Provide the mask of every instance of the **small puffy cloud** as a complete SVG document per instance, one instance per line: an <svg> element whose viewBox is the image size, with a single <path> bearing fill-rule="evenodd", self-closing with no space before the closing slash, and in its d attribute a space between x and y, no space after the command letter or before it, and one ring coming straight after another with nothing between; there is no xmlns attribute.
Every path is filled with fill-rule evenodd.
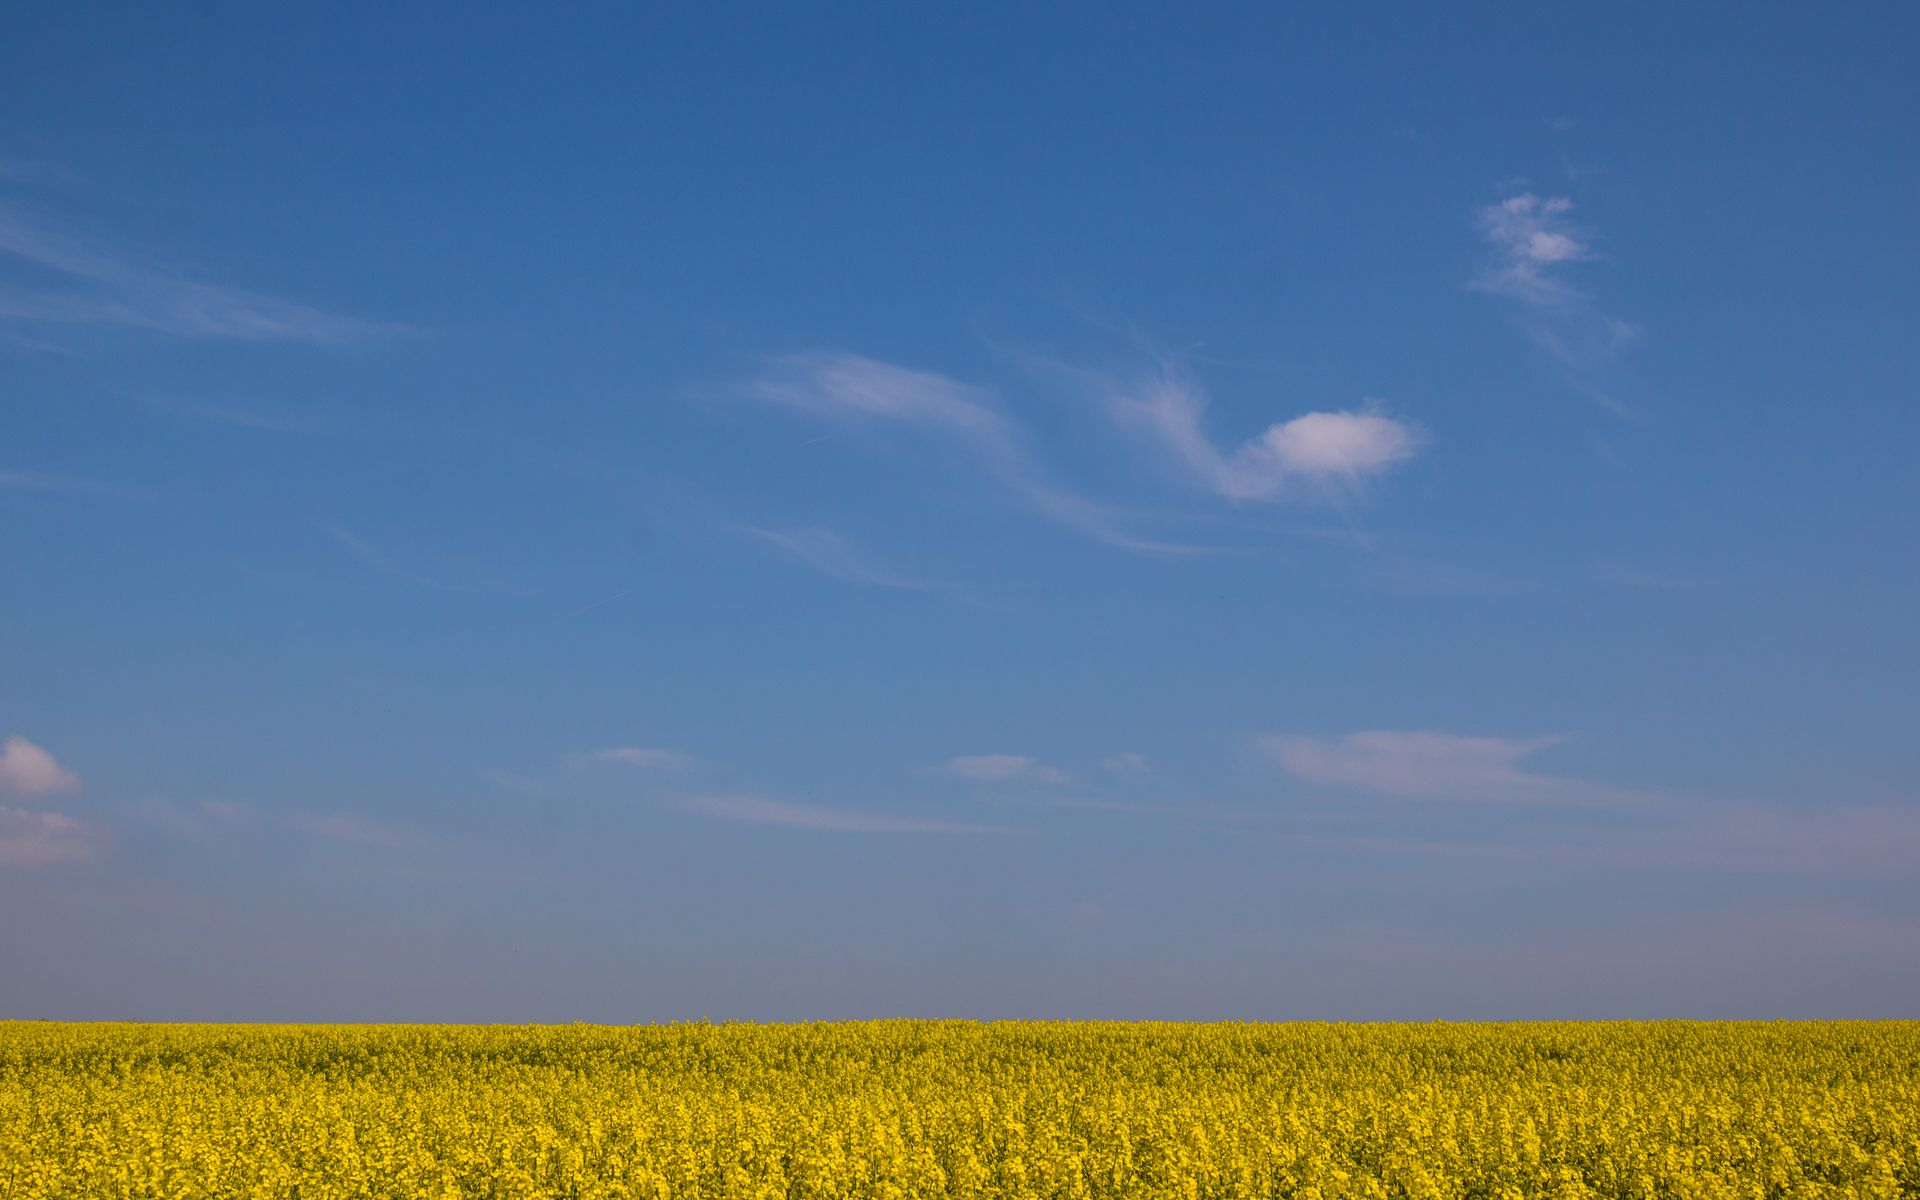
<svg viewBox="0 0 1920 1200"><path fill-rule="evenodd" d="M568 764L578 767L600 764L610 764L650 770L685 770L694 764L691 757L676 751L647 747L613 747L568 757Z"/></svg>
<svg viewBox="0 0 1920 1200"><path fill-rule="evenodd" d="M76 774L60 765L51 753L22 736L13 735L0 742L0 790L24 796L37 796L78 790L81 781Z"/></svg>
<svg viewBox="0 0 1920 1200"><path fill-rule="evenodd" d="M1282 471L1301 475L1355 478L1379 472L1416 454L1421 438L1410 426L1374 411L1314 412L1271 427L1260 437L1260 445Z"/></svg>
<svg viewBox="0 0 1920 1200"><path fill-rule="evenodd" d="M1593 257L1590 246L1572 229L1567 217L1573 203L1566 197L1543 198L1526 192L1480 209L1479 220L1483 235L1495 253L1495 263L1474 282L1482 290L1507 295L1534 304L1563 303L1578 294L1567 284L1549 271L1554 265Z"/></svg>
<svg viewBox="0 0 1920 1200"><path fill-rule="evenodd" d="M1104 770L1118 774L1144 774L1151 769L1148 759L1142 754L1132 751L1125 751L1103 760L1100 764Z"/></svg>
<svg viewBox="0 0 1920 1200"><path fill-rule="evenodd" d="M92 826L64 814L0 806L0 866L41 866L90 860L98 854L99 834Z"/></svg>
<svg viewBox="0 0 1920 1200"><path fill-rule="evenodd" d="M1169 369L1132 392L1110 394L1107 405L1116 420L1155 441L1206 488L1233 502L1277 500L1292 495L1352 489L1420 453L1426 438L1418 427L1383 414L1376 406L1350 410L1310 412L1273 425L1230 451L1222 451L1201 428L1208 400L1196 383Z"/></svg>
<svg viewBox="0 0 1920 1200"><path fill-rule="evenodd" d="M1308 781L1404 797L1496 800L1547 803L1596 803L1628 800L1632 794L1620 789L1529 771L1521 764L1530 756L1565 739L1555 735L1525 739L1463 736L1424 731L1363 731L1336 739L1280 734L1263 737L1257 745L1292 775Z"/></svg>
<svg viewBox="0 0 1920 1200"><path fill-rule="evenodd" d="M999 754L960 756L949 759L940 768L944 773L974 782L1026 782L1059 783L1069 778L1064 772L1041 763L1028 756Z"/></svg>

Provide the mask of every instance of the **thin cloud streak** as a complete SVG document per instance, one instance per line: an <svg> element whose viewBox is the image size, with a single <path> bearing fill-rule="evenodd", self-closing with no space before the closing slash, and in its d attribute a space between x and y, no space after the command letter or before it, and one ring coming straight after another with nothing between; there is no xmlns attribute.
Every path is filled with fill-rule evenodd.
<svg viewBox="0 0 1920 1200"><path fill-rule="evenodd" d="M1533 866L1649 870L1711 870L1781 877L1903 878L1920 848L1920 806L1837 804L1803 811L1678 795L1661 795L1534 775L1514 787L1523 792L1551 786L1590 804L1501 809L1501 820L1479 827L1483 836L1404 831L1409 813L1389 807L1350 805L1342 808L1242 807L1034 794L990 801L993 805L1253 831L1308 850ZM1392 778L1375 781L1378 795L1409 799L1404 783ZM1510 778L1516 770L1483 764L1503 757L1487 751L1476 774ZM1461 808L1444 808L1450 824L1461 824ZM1518 739L1474 739L1520 746ZM1618 801L1615 807L1602 807L1602 796Z"/></svg>
<svg viewBox="0 0 1920 1200"><path fill-rule="evenodd" d="M360 814L341 812L290 814L281 819L285 827L297 833L327 841L343 844L393 850L418 851L431 849L431 844L421 836Z"/></svg>
<svg viewBox="0 0 1920 1200"><path fill-rule="evenodd" d="M1532 738L1471 737L1428 731L1361 731L1336 740L1289 734L1270 734L1257 740L1256 746L1289 773L1308 782L1402 797L1567 806L1646 804L1652 797L1623 789L1529 771L1521 765L1524 759L1566 740L1558 734Z"/></svg>
<svg viewBox="0 0 1920 1200"><path fill-rule="evenodd" d="M36 325L113 326L189 338L341 345L404 332L401 326L343 316L235 287L205 282L177 272L142 264L97 242L63 231L14 207L0 204L0 258L58 278L56 286L38 287L17 282L0 283L0 320Z"/></svg>
<svg viewBox="0 0 1920 1200"><path fill-rule="evenodd" d="M326 526L327 534L353 557L368 567L380 573L408 583L437 590L464 594L501 596L521 594L519 590L497 585L447 579L423 574L398 565L380 551L343 526Z"/></svg>
<svg viewBox="0 0 1920 1200"><path fill-rule="evenodd" d="M447 586L440 581L409 571L394 564L383 554L343 527L333 526L328 529L329 535L359 561L379 572L404 581L432 588L442 588Z"/></svg>
<svg viewBox="0 0 1920 1200"><path fill-rule="evenodd" d="M565 761L568 766L578 768L599 764L608 764L650 770L683 771L695 766L695 759L678 751L649 747L621 746L568 756Z"/></svg>
<svg viewBox="0 0 1920 1200"><path fill-rule="evenodd" d="M722 821L818 832L856 834L1005 835L1021 832L1009 827L923 819L800 803L749 794L712 794L677 797L670 804L682 811Z"/></svg>
<svg viewBox="0 0 1920 1200"><path fill-rule="evenodd" d="M346 811L307 812L275 812L242 801L204 801L199 810L202 815L224 824L263 827L337 845L407 852L427 852L437 848L428 838L416 832L391 825L374 817Z"/></svg>
<svg viewBox="0 0 1920 1200"><path fill-rule="evenodd" d="M1638 329L1628 322L1600 311L1588 294L1565 276L1567 266L1596 258L1589 235L1571 221L1572 201L1565 197L1541 197L1529 192L1517 194L1480 209L1477 215L1482 236L1492 251L1492 261L1468 283L1473 289L1517 303L1529 336L1568 369L1574 387L1618 415L1631 415L1631 411L1607 394L1592 378L1594 372L1640 338Z"/></svg>
<svg viewBox="0 0 1920 1200"><path fill-rule="evenodd" d="M0 489L41 493L53 495L83 496L92 495L99 496L124 495L121 489L89 480L58 474L0 469Z"/></svg>
<svg viewBox="0 0 1920 1200"><path fill-rule="evenodd" d="M61 813L0 806L0 866L19 867L40 867L89 861L100 854L102 837L96 827Z"/></svg>
<svg viewBox="0 0 1920 1200"><path fill-rule="evenodd" d="M1467 737L1420 731L1369 731L1332 739L1270 734L1256 744L1297 779L1354 791L1423 802L1497 803L1530 807L1539 815L1558 814L1561 823L1538 829L1533 841L1513 838L1522 827L1510 818L1499 825L1501 837L1489 839L1310 835L1330 847L1529 862L1606 863L1635 866L1694 865L1777 874L1881 874L1905 872L1920 849L1920 806L1830 804L1808 811L1716 799L1636 790L1529 770L1522 763L1531 756L1565 740L1558 735L1531 738ZM1582 815L1610 818L1603 826L1564 820Z"/></svg>
<svg viewBox="0 0 1920 1200"><path fill-rule="evenodd" d="M1652 869L1709 869L1777 876L1904 877L1910 872L1914 854L1920 851L1920 810L1893 806L1840 805L1807 814L1749 805L1685 800L1675 797L1662 826L1599 830L1585 827L1554 830L1531 838L1481 839L1355 834L1289 833L1290 840L1331 849L1532 865L1589 866Z"/></svg>
<svg viewBox="0 0 1920 1200"><path fill-rule="evenodd" d="M831 529L815 527L783 531L746 525L744 532L821 574L850 584L902 590L928 590L935 586L927 582L899 575L872 558L865 550Z"/></svg>
<svg viewBox="0 0 1920 1200"><path fill-rule="evenodd" d="M312 436L323 432L326 428L318 418L294 413L198 403L143 395L137 402L152 411L163 415L207 425L215 425L258 432L296 436Z"/></svg>
<svg viewBox="0 0 1920 1200"><path fill-rule="evenodd" d="M1151 554L1188 554L1200 552L1197 548L1143 539L1125 531L1104 507L1053 484L1024 447L1017 427L996 408L992 392L933 373L916 371L852 354L814 353L775 358L767 372L744 387L746 396L816 417L852 422L886 421L930 431L962 445L998 482L1039 516L1096 541L1116 548Z"/></svg>
<svg viewBox="0 0 1920 1200"><path fill-rule="evenodd" d="M1373 806L1330 808L1266 807L1153 802L1025 793L1015 798L987 798L992 806L1142 820L1261 833L1282 843L1332 855L1387 855L1448 861L1502 863L1520 867L1576 867L1611 870L1706 870L1771 877L1904 878L1920 848L1920 806L1838 804L1803 811L1675 795L1655 795L1575 781L1554 781L1585 800L1605 796L1621 799L1621 806L1503 808L1499 822L1477 826L1478 832L1432 833L1405 830L1407 811ZM1462 809L1449 807L1448 823L1460 826Z"/></svg>
<svg viewBox="0 0 1920 1200"><path fill-rule="evenodd" d="M1069 778L1065 772L1022 755L988 754L952 757L938 768L943 773L973 782L986 783L1020 782L1063 783Z"/></svg>
<svg viewBox="0 0 1920 1200"><path fill-rule="evenodd" d="M1112 800L1079 796L1040 795L1029 792L1013 799L987 798L994 805L1011 805L1024 809L1045 809L1167 819L1178 822L1203 825L1264 826L1288 829L1304 825L1344 824L1348 825L1369 823L1377 819L1374 815L1343 809L1261 808L1145 801Z"/></svg>

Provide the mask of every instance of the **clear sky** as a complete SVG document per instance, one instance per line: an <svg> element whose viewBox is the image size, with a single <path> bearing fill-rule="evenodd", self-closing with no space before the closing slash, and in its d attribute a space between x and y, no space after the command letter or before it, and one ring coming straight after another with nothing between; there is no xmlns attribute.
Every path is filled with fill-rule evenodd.
<svg viewBox="0 0 1920 1200"><path fill-rule="evenodd" d="M1915 1015L1920 1006L1918 415L1920 11L1909 5L1325 6L1123 4L546 8L28 4L11 7L0 44L0 1015L211 1019L611 1020L932 1016L1335 1018Z"/></svg>

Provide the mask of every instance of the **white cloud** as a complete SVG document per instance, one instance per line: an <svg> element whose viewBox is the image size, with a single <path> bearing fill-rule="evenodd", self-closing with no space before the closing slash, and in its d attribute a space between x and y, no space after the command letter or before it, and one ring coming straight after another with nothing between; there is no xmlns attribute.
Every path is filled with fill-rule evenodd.
<svg viewBox="0 0 1920 1200"><path fill-rule="evenodd" d="M77 819L55 812L0 806L0 865L32 866L88 860L97 855L100 839L99 830ZM0 741L0 792L26 797L40 797L79 790L81 783L78 775L61 765L49 751L17 734Z"/></svg>
<svg viewBox="0 0 1920 1200"><path fill-rule="evenodd" d="M816 353L776 358L769 371L746 385L746 395L815 416L845 421L888 421L936 432L961 444L986 470L1033 511L1051 521L1108 546L1148 553L1191 553L1193 548L1141 539L1125 531L1104 507L1052 484L1024 447L1017 426L999 410L992 392L933 373L911 370L857 355Z"/></svg>
<svg viewBox="0 0 1920 1200"><path fill-rule="evenodd" d="M33 274L54 277L51 285L0 281L0 321L36 325L110 325L182 337L334 344L353 342L399 331L399 327L342 316L235 287L201 281L181 272L146 264L104 246L56 228L11 207L0 205L0 261L26 266Z"/></svg>
<svg viewBox="0 0 1920 1200"><path fill-rule="evenodd" d="M1332 739L1279 734L1259 738L1258 747L1293 775L1312 782L1408 797L1512 801L1549 804L1582 804L1622 802L1637 798L1626 790L1528 771L1521 765L1525 759L1564 740L1557 735L1524 739L1461 736L1425 731L1363 731Z"/></svg>
<svg viewBox="0 0 1920 1200"><path fill-rule="evenodd" d="M885 814L806 804L746 794L722 794L682 797L674 805L689 812L716 819L742 823L823 832L865 834L943 834L986 835L1016 832L1004 827L893 816Z"/></svg>
<svg viewBox="0 0 1920 1200"><path fill-rule="evenodd" d="M583 766L595 763L613 764L651 770L684 770L692 766L694 761L691 757L680 752L658 748L629 746L608 748L583 754L569 756L569 765Z"/></svg>
<svg viewBox="0 0 1920 1200"><path fill-rule="evenodd" d="M78 790L81 781L77 775L59 764L51 753L22 736L13 735L0 742L0 790L26 796L35 796Z"/></svg>
<svg viewBox="0 0 1920 1200"><path fill-rule="evenodd" d="M94 858L99 850L99 834L94 828L78 820L59 813L28 810L0 806L0 866L39 866L84 861Z"/></svg>
<svg viewBox="0 0 1920 1200"><path fill-rule="evenodd" d="M1596 257L1588 234L1574 226L1569 217L1573 204L1567 197L1544 198L1523 192L1482 208L1478 215L1481 232L1493 253L1492 262L1470 282L1475 289L1520 303L1529 335L1573 373L1581 389L1608 408L1623 414L1626 410L1592 383L1588 376L1640 336L1635 325L1599 311L1585 291L1565 277L1564 266Z"/></svg>
<svg viewBox="0 0 1920 1200"><path fill-rule="evenodd" d="M825 575L848 583L896 589L923 590L932 586L924 582L903 577L877 562L861 548L828 528L808 528L786 531L747 526L748 533Z"/></svg>
<svg viewBox="0 0 1920 1200"><path fill-rule="evenodd" d="M1312 412L1271 427L1261 436L1260 445L1283 470L1303 475L1354 478L1379 471L1413 456L1419 449L1421 436L1406 424L1372 411Z"/></svg>
<svg viewBox="0 0 1920 1200"><path fill-rule="evenodd" d="M1151 768L1148 759L1142 754L1132 751L1124 751L1102 761L1101 765L1105 770L1118 774L1140 774L1148 772Z"/></svg>
<svg viewBox="0 0 1920 1200"><path fill-rule="evenodd" d="M1068 777L1065 772L1038 762L1031 757L1016 755L991 754L987 755L959 756L947 760L940 768L944 773L975 782L1027 782L1058 783L1066 781Z"/></svg>
<svg viewBox="0 0 1920 1200"><path fill-rule="evenodd" d="M1550 272L1553 265L1592 257L1592 250L1571 227L1567 217L1573 203L1566 197L1542 198L1528 192L1482 208L1479 215L1482 234L1495 251L1495 262L1474 283L1483 290L1513 297L1531 304L1561 304L1576 294L1569 283Z"/></svg>
<svg viewBox="0 0 1920 1200"><path fill-rule="evenodd" d="M1350 490L1419 452L1426 438L1417 427L1387 416L1373 406L1354 410L1311 412L1273 425L1228 453L1218 448L1201 427L1208 400L1197 384L1169 368L1130 393L1114 390L1108 396L1108 406L1117 421L1153 439L1187 468L1201 485L1230 501L1266 501L1297 494L1304 488Z"/></svg>

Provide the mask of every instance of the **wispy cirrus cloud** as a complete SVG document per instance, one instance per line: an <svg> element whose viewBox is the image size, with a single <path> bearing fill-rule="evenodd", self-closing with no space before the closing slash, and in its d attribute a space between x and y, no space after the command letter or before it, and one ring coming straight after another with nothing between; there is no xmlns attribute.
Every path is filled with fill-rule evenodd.
<svg viewBox="0 0 1920 1200"><path fill-rule="evenodd" d="M340 345L404 331L402 326L340 315L246 289L202 280L187 272L160 266L95 238L83 237L12 205L0 204L0 265L12 268L0 275L0 321L37 326L111 326L189 338Z"/></svg>
<svg viewBox="0 0 1920 1200"><path fill-rule="evenodd" d="M679 791L655 786L639 793L648 801L686 814L729 823L842 834L1007 834L1019 831L1006 827L796 801L751 791ZM681 752L647 747L613 747L604 750L568 755L562 763L576 769L600 765L628 767L653 772L683 772L701 764Z"/></svg>
<svg viewBox="0 0 1920 1200"><path fill-rule="evenodd" d="M1529 757L1566 740L1558 735L1527 738L1464 736L1428 731L1361 731L1335 739L1287 734L1268 735L1257 740L1258 748L1294 776L1310 782L1404 797L1556 804L1615 803L1640 797L1627 790L1528 770L1523 764Z"/></svg>
<svg viewBox="0 0 1920 1200"><path fill-rule="evenodd" d="M332 539L360 562L385 575L411 583L427 587L442 588L450 586L440 581L397 566L384 554L344 527L332 526L327 530Z"/></svg>
<svg viewBox="0 0 1920 1200"><path fill-rule="evenodd" d="M988 754L957 756L949 759L938 768L943 773L965 780L984 783L1019 782L1062 783L1069 778L1065 772L1023 755Z"/></svg>
<svg viewBox="0 0 1920 1200"><path fill-rule="evenodd" d="M325 528L329 537L355 559L378 573L415 585L446 592L498 596L522 594L517 588L482 578L429 575L398 564L385 553L343 526L332 525Z"/></svg>
<svg viewBox="0 0 1920 1200"><path fill-rule="evenodd" d="M566 765L577 768L601 764L622 766L650 770L683 771L695 766L695 760L689 755L676 751L654 747L620 746L566 756Z"/></svg>
<svg viewBox="0 0 1920 1200"><path fill-rule="evenodd" d="M1307 833L1290 836L1325 848L1446 859L1540 865L1707 869L1772 876L1906 877L1920 845L1920 807L1832 802L1798 809L1667 796L1656 806L1628 810L1634 820L1624 825L1572 825L1473 834Z"/></svg>
<svg viewBox="0 0 1920 1200"><path fill-rule="evenodd" d="M125 495L122 489L90 480L52 473L0 469L0 490L11 490L69 496L93 496Z"/></svg>
<svg viewBox="0 0 1920 1200"><path fill-rule="evenodd" d="M366 814L347 811L302 811L284 812L263 808L246 802L215 800L200 804L200 813L221 823L284 831L305 838L345 846L397 851L420 852L436 849L432 840L422 834Z"/></svg>
<svg viewBox="0 0 1920 1200"><path fill-rule="evenodd" d="M1597 257L1590 234L1572 222L1573 203L1568 197L1543 197L1525 191L1481 208L1477 215L1482 236L1491 251L1491 260L1469 283L1474 289L1518 304L1527 333L1570 372L1574 383L1604 406L1623 415L1627 410L1598 387L1591 375L1640 336L1632 323L1602 312L1587 292L1569 278L1568 267Z"/></svg>
<svg viewBox="0 0 1920 1200"><path fill-rule="evenodd" d="M1592 564L1585 573L1588 580L1608 587L1641 591L1668 592L1692 591L1715 586L1718 581L1708 574L1652 568L1617 560L1601 560Z"/></svg>
<svg viewBox="0 0 1920 1200"><path fill-rule="evenodd" d="M148 395L139 397L136 402L154 412L192 422L264 433L298 436L309 436L323 432L326 427L317 416L284 409L226 404L213 404L170 397Z"/></svg>
<svg viewBox="0 0 1920 1200"><path fill-rule="evenodd" d="M913 817L801 803L740 792L677 797L671 805L687 812L723 821L828 833L879 834L1007 835L1018 831L1009 827Z"/></svg>
<svg viewBox="0 0 1920 1200"><path fill-rule="evenodd" d="M1268 501L1289 497L1350 493L1374 477L1418 455L1427 437L1419 427L1384 414L1376 401L1350 410L1309 412L1272 425L1232 450L1221 450L1203 430L1203 417L1209 401L1197 382L1168 365L1157 374L1130 388L1109 388L1106 399L1109 410L1118 422L1155 442L1181 464L1204 487L1230 502Z"/></svg>
<svg viewBox="0 0 1920 1200"><path fill-rule="evenodd" d="M849 422L887 422L920 429L959 444L1015 497L1040 516L1098 542L1121 549L1158 554L1192 553L1194 548L1143 538L1129 532L1107 508L1054 484L1026 448L1018 426L999 409L993 391L934 373L914 370L850 353L809 353L773 359L768 370L745 385L744 393L754 399L817 417Z"/></svg>
<svg viewBox="0 0 1920 1200"><path fill-rule="evenodd" d="M1542 864L1562 863L1642 867L1691 866L1768 874L1884 874L1905 872L1920 849L1920 806L1826 801L1810 805L1769 805L1678 793L1645 791L1529 769L1525 761L1565 738L1466 737L1423 731L1367 731L1336 738L1273 735L1260 739L1257 746L1297 779L1384 797L1509 804L1501 821L1478 831L1459 826L1444 834L1382 831L1301 835L1330 848ZM1531 808L1531 817L1519 818L1520 808Z"/></svg>
<svg viewBox="0 0 1920 1200"><path fill-rule="evenodd" d="M1103 769L1118 775L1139 775L1151 771L1151 764L1145 755L1134 751L1124 751L1104 759L1100 764Z"/></svg>
<svg viewBox="0 0 1920 1200"><path fill-rule="evenodd" d="M898 574L876 559L860 546L833 530L819 527L783 530L746 526L746 533L821 574L851 584L905 590L928 590L933 584Z"/></svg>
<svg viewBox="0 0 1920 1200"><path fill-rule="evenodd" d="M1052 369L1096 387L1109 417L1170 453L1207 491L1232 502L1344 498L1422 450L1427 439L1422 428L1384 413L1377 401L1348 410L1307 412L1274 424L1231 451L1218 448L1201 427L1208 399L1197 383L1168 364L1141 384L1129 385L1053 362ZM806 354L778 359L745 389L755 399L812 415L849 422L890 422L929 431L961 445L1034 513L1105 544L1149 554L1199 553L1196 547L1142 538L1125 529L1110 509L1051 482L1026 447L1021 428L1002 410L994 391L946 377L847 354ZM840 548L820 539L817 544L785 546L825 571L847 570Z"/></svg>

